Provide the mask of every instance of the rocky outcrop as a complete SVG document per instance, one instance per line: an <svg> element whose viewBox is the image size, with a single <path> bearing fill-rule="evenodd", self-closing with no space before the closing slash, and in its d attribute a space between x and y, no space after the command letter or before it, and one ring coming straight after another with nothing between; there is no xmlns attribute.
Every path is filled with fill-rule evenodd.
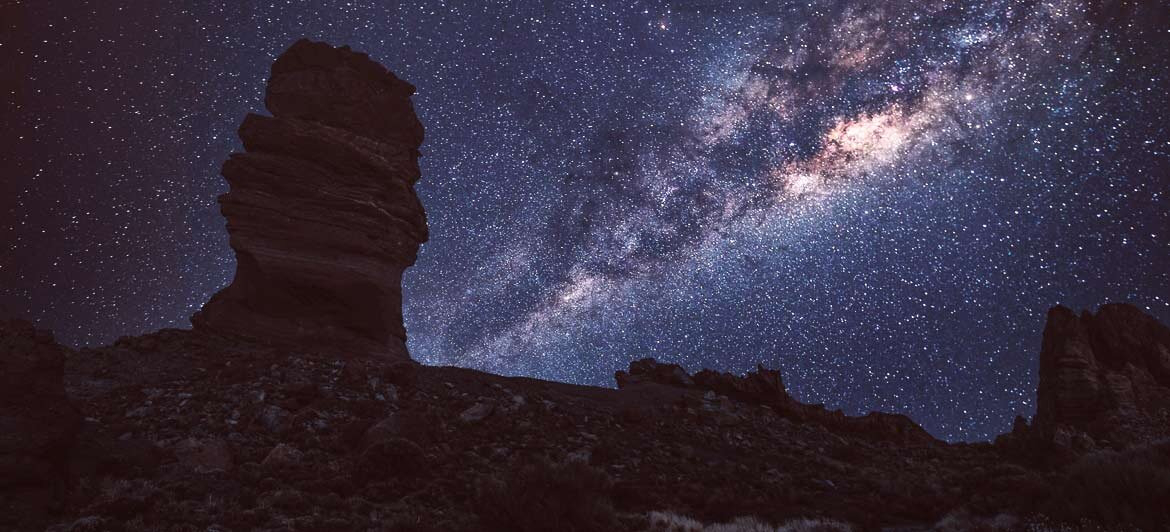
<svg viewBox="0 0 1170 532"><path fill-rule="evenodd" d="M1017 420L1011 436L1016 439L1029 438L1067 450L1084 451L1099 448L1127 448L1170 436L1170 330L1130 304L1103 305L1095 315L1087 311L1079 315L1060 305L1049 311L1041 349L1036 414L1030 427Z"/></svg>
<svg viewBox="0 0 1170 532"><path fill-rule="evenodd" d="M767 369L758 364L755 372L747 372L742 378L728 373L722 373L704 369L695 374L694 381L699 386L736 399L763 404L791 402L791 397L787 394L780 371Z"/></svg>
<svg viewBox="0 0 1170 532"><path fill-rule="evenodd" d="M231 189L219 199L237 261L236 277L191 319L197 330L341 354L373 355L408 359L401 307L401 281L404 270L414 263L419 245L428 238L424 210L412 187L420 176L417 160L424 132L409 99L416 89L361 53L301 39L278 58L272 67L265 102L273 117L249 114L238 131L246 152L233 154L221 170Z"/></svg>
<svg viewBox="0 0 1170 532"><path fill-rule="evenodd" d="M38 516L48 511L63 488L68 453L74 442L80 426L80 416L67 399L63 382L65 349L56 343L49 332L36 330L28 321L0 321L0 529L35 523Z"/></svg>
<svg viewBox="0 0 1170 532"><path fill-rule="evenodd" d="M720 398L768 407L784 418L803 423L817 424L838 432L855 434L870 439L911 444L931 444L939 442L907 416L875 412L859 417L845 415L841 410L830 411L822 405L800 403L787 393L780 372L758 365L756 371L740 376L703 369L691 377L680 365L657 362L651 358L630 362L629 371L616 371L615 376L619 389L628 389L648 384L696 390L707 393L707 404L716 405Z"/></svg>
<svg viewBox="0 0 1170 532"><path fill-rule="evenodd" d="M619 389L623 389L633 385L650 382L671 386L687 387L693 386L694 382L686 370L677 364L661 363L652 358L646 358L629 363L629 371L618 370L615 374L615 379Z"/></svg>

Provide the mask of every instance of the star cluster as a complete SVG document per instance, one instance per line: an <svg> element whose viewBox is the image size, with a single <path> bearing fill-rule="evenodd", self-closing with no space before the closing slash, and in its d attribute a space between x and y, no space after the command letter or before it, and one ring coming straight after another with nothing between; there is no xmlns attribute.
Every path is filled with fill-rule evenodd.
<svg viewBox="0 0 1170 532"><path fill-rule="evenodd" d="M1160 3L1093 0L713 2L713 0L617 2L386 2L344 1L232 3L195 9L175 0L127 5L75 1L72 9L18 2L3 9L6 104L0 230L5 236L0 272L0 311L31 317L74 345L105 343L120 335L185 324L187 317L229 280L234 267L214 198L225 189L217 167L238 144L233 132L245 113L262 111L263 86L271 60L300 36L354 46L419 87L414 103L427 130L418 191L428 212L432 236L406 278L405 310L412 354L424 362L607 386L614 370L642 356L737 373L761 364L781 368L794 396L853 413L881 410L908 414L937 436L955 440L985 439L1007 429L1014 414L1034 411L1036 357L1046 309L1058 302L1077 309L1126 300L1170 323L1170 140L1165 112L1170 81L1168 6Z"/></svg>

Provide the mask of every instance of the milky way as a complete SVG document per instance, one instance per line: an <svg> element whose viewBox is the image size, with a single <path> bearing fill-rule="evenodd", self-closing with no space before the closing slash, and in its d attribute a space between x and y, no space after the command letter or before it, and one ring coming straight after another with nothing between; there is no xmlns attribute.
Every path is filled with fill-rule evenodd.
<svg viewBox="0 0 1170 532"><path fill-rule="evenodd" d="M406 279L405 311L413 356L425 362L608 386L614 370L641 356L738 373L760 364L780 368L796 397L854 413L877 410L907 413L940 438L983 439L1007 429L1014 414L1033 412L1036 358L1045 311L1053 304L1089 309L1108 301L1129 301L1170 322L1170 135L1166 128L1170 7L1161 2L1065 1L978 2L437 2L282 2L192 10L167 1L127 9L79 2L74 10L17 4L6 9L2 54L25 73L4 83L17 105L7 107L5 178L0 201L7 244L0 272L3 312L31 317L73 344L90 344L165 326L186 326L186 318L229 279L234 267L214 198L225 189L217 166L238 144L233 131L246 112L260 110L268 64L292 41L302 36L360 48L420 88L414 102L427 129L419 188L433 233Z"/></svg>

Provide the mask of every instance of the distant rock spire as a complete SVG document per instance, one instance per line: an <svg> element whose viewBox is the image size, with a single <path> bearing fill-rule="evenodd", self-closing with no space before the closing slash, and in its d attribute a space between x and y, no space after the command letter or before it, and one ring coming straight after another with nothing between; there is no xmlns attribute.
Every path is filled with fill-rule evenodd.
<svg viewBox="0 0 1170 532"><path fill-rule="evenodd" d="M236 278L191 318L196 330L343 354L409 358L402 315L401 284L403 271L414 263L419 246L428 239L425 212L412 187L421 176L417 161L424 132L409 99L416 89L361 53L301 39L280 56L273 65L264 103L273 116L247 115L238 131L246 152L233 154L222 168L231 190L219 199L237 261Z"/></svg>
<svg viewBox="0 0 1170 532"><path fill-rule="evenodd" d="M1170 438L1170 329L1137 308L1127 304L1105 304L1095 314L1085 311L1079 315L1064 306L1055 306L1048 312L1039 361L1039 380L1037 390L1037 411L1030 425L1021 416L1016 418L1011 432L997 438L995 443L1005 450L1030 455L1037 459L1057 462L1102 449L1127 449Z"/></svg>
<svg viewBox="0 0 1170 532"><path fill-rule="evenodd" d="M1047 438L1066 445L1078 446L1073 436L1082 438L1084 446L1126 447L1170 436L1170 330L1135 307L1124 304L1109 304L1101 307L1095 315L1086 311L1079 316L1069 309L1059 306L1049 310L1040 358L1037 411L1033 425Z"/></svg>

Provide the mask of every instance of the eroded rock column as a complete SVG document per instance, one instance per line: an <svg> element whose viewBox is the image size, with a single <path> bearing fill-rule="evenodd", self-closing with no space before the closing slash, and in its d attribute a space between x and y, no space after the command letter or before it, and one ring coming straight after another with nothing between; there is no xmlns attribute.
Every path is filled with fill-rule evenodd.
<svg viewBox="0 0 1170 532"><path fill-rule="evenodd" d="M404 270L414 263L419 245L428 239L425 212L412 187L420 176L417 159L424 132L409 99L416 89L363 54L302 39L279 57L272 68L264 103L273 116L247 115L239 131L246 152L233 154L221 170L231 189L219 199L238 264L233 282L218 293L191 319L197 330L304 348L408 359L401 307L401 283Z"/></svg>

